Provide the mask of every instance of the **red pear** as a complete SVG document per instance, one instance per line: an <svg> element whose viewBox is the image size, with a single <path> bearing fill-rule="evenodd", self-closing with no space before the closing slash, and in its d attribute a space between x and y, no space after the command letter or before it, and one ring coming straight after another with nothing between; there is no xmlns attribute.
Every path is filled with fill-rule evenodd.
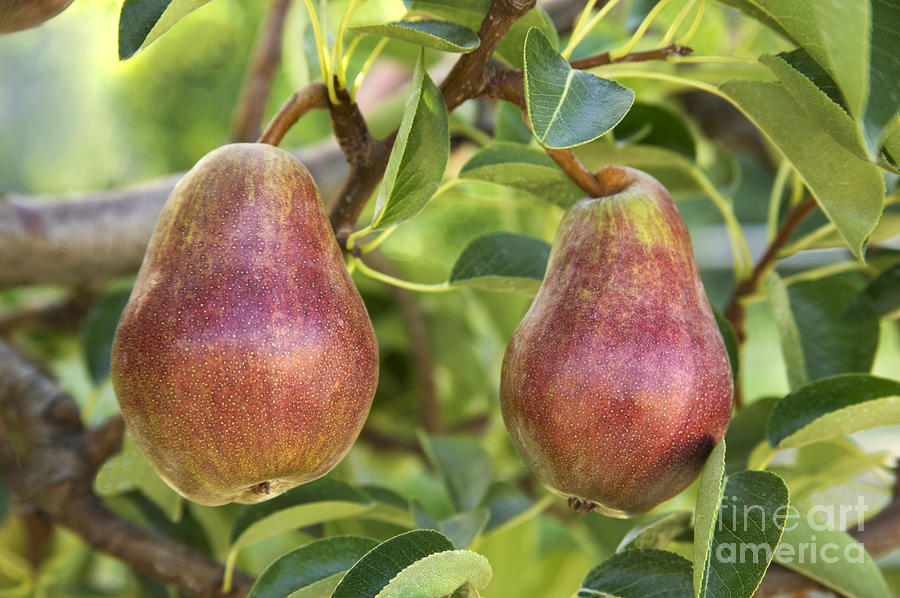
<svg viewBox="0 0 900 598"><path fill-rule="evenodd" d="M714 445L724 436L732 406L732 377L726 350L699 277L687 229L667 190L648 174L628 168L607 167L597 177L615 183L616 191L607 197L583 199L569 209L559 227L540 290L514 334L504 357L501 385L502 412L514 446L537 477L548 487L567 498L573 507L622 517L645 512L682 491L697 477Z"/></svg>
<svg viewBox="0 0 900 598"><path fill-rule="evenodd" d="M112 379L125 421L139 448L169 484L185 497L205 505L257 502L324 475L342 459L358 436L370 407L378 376L377 346L371 322L350 277L309 171L292 155L268 144L233 144L215 150L198 162L175 187L161 214L115 337L112 358Z"/></svg>
<svg viewBox="0 0 900 598"><path fill-rule="evenodd" d="M0 0L0 33L10 33L35 27L61 13L74 0Z"/></svg>

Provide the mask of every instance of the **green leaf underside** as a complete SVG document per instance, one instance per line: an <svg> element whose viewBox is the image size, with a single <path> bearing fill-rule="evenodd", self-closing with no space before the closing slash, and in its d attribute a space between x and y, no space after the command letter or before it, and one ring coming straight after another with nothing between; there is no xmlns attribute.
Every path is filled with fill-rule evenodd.
<svg viewBox="0 0 900 598"><path fill-rule="evenodd" d="M255 582L248 598L283 598L297 591L337 575L349 569L364 555L379 544L372 539L350 536L338 536L318 540L291 551L271 563Z"/></svg>
<svg viewBox="0 0 900 598"><path fill-rule="evenodd" d="M862 261L862 246L877 224L882 212L885 189L880 169L875 165L859 158L823 129L813 117L809 116L780 83L757 81L729 81L719 87L755 123L760 130L792 163L829 219L833 222L855 256Z"/></svg>
<svg viewBox="0 0 900 598"><path fill-rule="evenodd" d="M438 189L449 158L449 132L446 106L442 95L425 70L421 55L413 75L412 92L406 104L396 140L393 146L377 197L372 228L385 228L409 219L418 213Z"/></svg>
<svg viewBox="0 0 900 598"><path fill-rule="evenodd" d="M447 52L470 52L478 47L480 40L475 31L458 24L444 21L432 20L425 21L397 22L363 26L351 28L354 32L381 36L396 39Z"/></svg>
<svg viewBox="0 0 900 598"><path fill-rule="evenodd" d="M850 372L867 372L871 370L878 344L880 328L877 314L869 303L854 301L863 286L863 279L855 273L843 273L814 280L803 281L792 284L787 288L791 310L799 332L808 380L814 380L833 375Z"/></svg>
<svg viewBox="0 0 900 598"><path fill-rule="evenodd" d="M864 374L844 374L819 380L798 388L776 404L770 416L768 426L768 439L771 446L782 448L793 448L873 427L900 423L900 382Z"/></svg>
<svg viewBox="0 0 900 598"><path fill-rule="evenodd" d="M634 100L634 92L619 84L572 68L566 60L558 54L544 35L537 29L531 29L525 43L524 85L528 119L537 140L547 148L567 148L587 143L601 136L618 124L629 110Z"/></svg>
<svg viewBox="0 0 900 598"><path fill-rule="evenodd" d="M544 276L551 246L544 241L533 237L506 232L495 232L478 237L465 247L456 261L450 273L449 280L452 284L470 286L485 290L500 290L530 293L535 292Z"/></svg>
<svg viewBox="0 0 900 598"><path fill-rule="evenodd" d="M678 535L690 528L692 513L688 511L667 512L652 516L628 532L619 545L616 551L642 549L663 549Z"/></svg>
<svg viewBox="0 0 900 598"><path fill-rule="evenodd" d="M431 554L454 550L451 541L438 532L430 530L414 530L388 539L371 550L356 563L346 574L332 594L332 598L352 598L373 597L386 587L395 576L408 566Z"/></svg>
<svg viewBox="0 0 900 598"><path fill-rule="evenodd" d="M451 550L428 555L418 560L401 571L377 594L375 598L442 598L467 583L478 589L485 587L492 577L492 571L488 560L480 554L465 550Z"/></svg>
<svg viewBox="0 0 900 598"><path fill-rule="evenodd" d="M121 60L127 59L159 38L186 15L211 1L212 0L125 0L120 14L119 25L118 53Z"/></svg>
<svg viewBox="0 0 900 598"><path fill-rule="evenodd" d="M667 551L649 549L636 549L617 553L587 574L578 593L579 598L607 597L614 596L620 598L688 598L692 596L691 573L691 562L681 556Z"/></svg>
<svg viewBox="0 0 900 598"><path fill-rule="evenodd" d="M883 574L868 552L850 535L842 531L829 529L817 522L814 528L805 516L789 518L774 559L780 564L837 591L840 595L852 598L885 598L892 595Z"/></svg>
<svg viewBox="0 0 900 598"><path fill-rule="evenodd" d="M478 507L485 496L493 479L493 467L490 455L472 437L458 436L433 437L422 434L420 440L427 455L440 474L449 495L457 511L468 511Z"/></svg>
<svg viewBox="0 0 900 598"><path fill-rule="evenodd" d="M459 175L461 179L483 180L520 190L565 208L570 206L585 196L584 192L562 171L544 151L538 148L511 142L497 142L477 152L462 168Z"/></svg>
<svg viewBox="0 0 900 598"><path fill-rule="evenodd" d="M725 481L725 463L726 445L724 440L719 442L710 455L705 465L701 475L695 510L693 564L693 571L692 580L695 596L700 596L707 575L708 561L716 521Z"/></svg>
<svg viewBox="0 0 900 598"><path fill-rule="evenodd" d="M784 527L788 503L788 489L780 477L770 472L762 471L743 471L727 478L722 495L721 507L718 511L718 519L714 528L699 596L711 598L722 596L730 596L734 598L750 598L757 589L773 556Z"/></svg>
<svg viewBox="0 0 900 598"><path fill-rule="evenodd" d="M243 507L235 519L231 535L232 551L255 542L289 530L329 520L357 515L371 508L372 504L367 497L346 484L325 478L299 486L279 496L264 502Z"/></svg>

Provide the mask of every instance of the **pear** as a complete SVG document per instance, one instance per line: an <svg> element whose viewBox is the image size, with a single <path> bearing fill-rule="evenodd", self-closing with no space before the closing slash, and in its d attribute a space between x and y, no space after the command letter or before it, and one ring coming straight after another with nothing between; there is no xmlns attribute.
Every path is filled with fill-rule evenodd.
<svg viewBox="0 0 900 598"><path fill-rule="evenodd" d="M346 268L314 182L306 168L288 152L265 144L233 144L216 149L198 162L177 185L163 208L114 338L111 379L126 423L138 447L160 474L181 495L203 505L258 502L326 474L342 459L358 436L370 408L378 377L377 344L368 314Z"/></svg>
<svg viewBox="0 0 900 598"><path fill-rule="evenodd" d="M55 16L62 12L74 0L0 0L0 33L11 33L35 27Z"/></svg>
<svg viewBox="0 0 900 598"><path fill-rule="evenodd" d="M512 337L503 360L500 391L503 417L514 446L537 478L576 509L623 517L646 512L680 492L696 478L709 454L726 431L732 407L732 375L725 347L698 274L687 229L666 188L646 173L623 167L606 167L597 178L613 186L608 196L581 200L571 207L559 225L543 282L531 306Z"/></svg>

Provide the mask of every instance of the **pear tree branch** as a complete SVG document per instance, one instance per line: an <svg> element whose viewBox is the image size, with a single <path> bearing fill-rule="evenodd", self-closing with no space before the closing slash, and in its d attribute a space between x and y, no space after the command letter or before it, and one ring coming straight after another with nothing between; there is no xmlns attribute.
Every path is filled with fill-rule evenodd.
<svg viewBox="0 0 900 598"><path fill-rule="evenodd" d="M250 142L256 139L259 135L265 107L278 66L281 60L281 51L285 20L292 0L271 0L271 2L252 51L240 96L233 115L232 124L232 140L238 142Z"/></svg>
<svg viewBox="0 0 900 598"><path fill-rule="evenodd" d="M187 595L203 598L238 598L248 593L254 579L243 573L236 574L233 592L224 595L220 589L224 569L221 564L206 556L193 551L175 540L139 527L123 519L106 507L92 489L94 475L103 462L120 448L124 425L122 419L117 416L92 429L84 429L75 401L33 364L6 344L0 342L0 465L20 511L32 517L36 516L67 528L77 535L88 545L121 560L135 570L175 586Z"/></svg>

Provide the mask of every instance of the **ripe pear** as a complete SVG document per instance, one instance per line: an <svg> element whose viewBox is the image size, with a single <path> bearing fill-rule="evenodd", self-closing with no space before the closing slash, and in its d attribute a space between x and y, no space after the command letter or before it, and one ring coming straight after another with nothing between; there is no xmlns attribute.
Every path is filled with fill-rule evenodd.
<svg viewBox="0 0 900 598"><path fill-rule="evenodd" d="M70 5L73 0L0 0L0 33L11 33L35 27L57 15Z"/></svg>
<svg viewBox="0 0 900 598"><path fill-rule="evenodd" d="M732 407L732 376L727 354L698 273L687 228L665 187L646 173L623 167L606 167L597 177L614 187L608 196L581 200L569 209L558 229L543 282L531 306L512 337L503 361L500 394L504 420L516 449L539 480L581 511L597 510L608 515L626 517L647 511L679 493L697 477L713 447L725 434Z"/></svg>
<svg viewBox="0 0 900 598"><path fill-rule="evenodd" d="M112 381L125 421L138 447L162 476L179 494L200 504L255 503L326 474L346 455L364 424L376 387L378 372L377 344L368 314L346 268L314 182L306 168L288 152L265 144L233 144L216 149L198 162L176 186L161 213L131 295L118 324L112 352Z"/></svg>

